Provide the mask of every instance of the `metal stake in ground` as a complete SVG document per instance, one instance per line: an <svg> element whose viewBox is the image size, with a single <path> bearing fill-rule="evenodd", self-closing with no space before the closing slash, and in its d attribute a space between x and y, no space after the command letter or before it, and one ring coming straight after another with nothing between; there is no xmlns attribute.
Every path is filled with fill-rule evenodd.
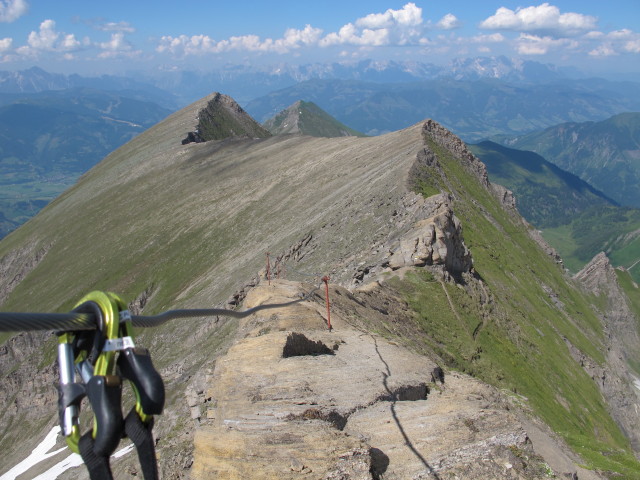
<svg viewBox="0 0 640 480"><path fill-rule="evenodd" d="M325 276L321 279L325 284L325 292L327 311L327 322L329 331L333 330L332 329L330 315L330 306L328 281L330 280L329 276Z"/></svg>
<svg viewBox="0 0 640 480"><path fill-rule="evenodd" d="M270 253L268 252L266 252L266 274L268 281L268 285L270 285L270 261L269 257Z"/></svg>

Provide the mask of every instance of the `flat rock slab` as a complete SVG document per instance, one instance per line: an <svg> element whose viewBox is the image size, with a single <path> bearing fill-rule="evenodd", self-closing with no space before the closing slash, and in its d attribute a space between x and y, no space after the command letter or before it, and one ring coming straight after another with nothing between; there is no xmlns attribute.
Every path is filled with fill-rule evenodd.
<svg viewBox="0 0 640 480"><path fill-rule="evenodd" d="M542 478L551 471L541 457L536 456L521 424L495 389L463 374L447 374L443 383L433 379L432 373L438 366L431 360L375 335L353 328L339 317L332 315L333 332L327 331L322 302L307 301L288 308L273 310L249 320L245 326L246 336L240 340L218 362L207 394L207 421L195 434L193 478L264 479L315 478L357 479L460 478ZM280 280L253 288L245 300L245 307L300 298L300 284Z"/></svg>

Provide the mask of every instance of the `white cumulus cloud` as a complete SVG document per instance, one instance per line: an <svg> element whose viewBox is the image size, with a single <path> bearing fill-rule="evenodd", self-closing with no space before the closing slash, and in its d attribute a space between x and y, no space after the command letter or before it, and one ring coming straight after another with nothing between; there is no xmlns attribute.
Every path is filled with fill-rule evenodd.
<svg viewBox="0 0 640 480"><path fill-rule="evenodd" d="M626 42L624 46L624 50L631 53L640 53L640 38L636 38L636 39Z"/></svg>
<svg viewBox="0 0 640 480"><path fill-rule="evenodd" d="M422 24L422 9L418 7L413 3L409 3L399 10L388 9L385 13L373 13L355 21L357 27L365 29L373 29L392 28L398 26L410 27Z"/></svg>
<svg viewBox="0 0 640 480"><path fill-rule="evenodd" d="M640 53L640 34L628 29L620 29L608 33L596 32L590 32L585 38L599 42L588 52L591 57L607 57L625 54L635 54Z"/></svg>
<svg viewBox="0 0 640 480"><path fill-rule="evenodd" d="M389 9L382 13L372 13L342 26L338 31L324 34L322 29L313 27L308 24L302 29L288 28L281 38L262 38L256 35L233 36L223 40L215 40L207 35L177 36L167 35L161 37L155 49L160 53L167 53L177 56L197 55L238 51L265 53L289 53L304 47L326 47L342 45L346 46L373 47L396 45L420 45L423 26L422 9L411 2L397 10ZM454 15L447 15L441 21L442 28L450 29L457 27L458 21Z"/></svg>
<svg viewBox="0 0 640 480"><path fill-rule="evenodd" d="M14 21L23 15L28 11L28 3L24 0L0 0L0 22L9 23Z"/></svg>
<svg viewBox="0 0 640 480"><path fill-rule="evenodd" d="M17 49L18 54L26 56L36 56L42 52L55 52L65 54L66 58L70 58L71 53L81 48L83 44L76 39L75 35L58 32L56 29L56 24L54 20L48 19L40 23L39 30L30 32L27 39L27 45L22 46Z"/></svg>
<svg viewBox="0 0 640 480"><path fill-rule="evenodd" d="M602 44L592 50L588 53L590 56L599 57L606 57L618 55L618 52L610 45L606 44Z"/></svg>
<svg viewBox="0 0 640 480"><path fill-rule="evenodd" d="M55 21L49 19L43 21L40 25L38 32L34 31L31 32L28 37L28 45L35 50L54 50L60 35L55 28Z"/></svg>
<svg viewBox="0 0 640 480"><path fill-rule="evenodd" d="M122 21L120 22L109 22L98 25L95 28L98 30L109 32L116 32L133 33L136 31L135 28L130 25L129 22Z"/></svg>
<svg viewBox="0 0 640 480"><path fill-rule="evenodd" d="M181 35L177 37L164 35L155 50L161 53L170 53L177 56L186 55L198 55L210 53L219 53L233 51L268 52L286 53L304 46L311 46L317 44L322 34L322 30L307 25L302 30L290 28L286 30L283 37L275 40L270 38L262 39L256 35L233 36L228 39L216 41L207 35L195 35L191 36Z"/></svg>
<svg viewBox="0 0 640 480"><path fill-rule="evenodd" d="M548 3L544 3L538 6L531 6L514 10L504 7L498 8L495 14L481 22L480 28L494 30L505 30L543 34L549 36L574 36L595 29L597 21L597 17L570 12L561 14L559 8Z"/></svg>
<svg viewBox="0 0 640 480"><path fill-rule="evenodd" d="M461 26L461 22L459 20L454 14L448 13L441 19L436 23L436 28L443 30L450 30L458 28Z"/></svg>
<svg viewBox="0 0 640 480"><path fill-rule="evenodd" d="M563 38L558 39L548 36L540 36L522 33L516 41L517 52L522 55L543 55L558 49L575 49L579 46L579 42L575 40Z"/></svg>
<svg viewBox="0 0 640 480"><path fill-rule="evenodd" d="M6 52L6 51L10 50L11 47L14 39L8 37L0 39L0 53Z"/></svg>
<svg viewBox="0 0 640 480"><path fill-rule="evenodd" d="M112 34L110 40L106 42L102 42L98 44L99 48L102 50L99 54L99 58L133 57L140 55L142 51L135 50L131 44L124 38L124 32L120 31Z"/></svg>
<svg viewBox="0 0 640 480"><path fill-rule="evenodd" d="M413 3L408 3L399 10L388 9L385 13L373 13L345 25L337 32L330 33L320 40L320 46L344 45L369 46L404 45L418 43L421 32L422 16L422 9Z"/></svg>
<svg viewBox="0 0 640 480"><path fill-rule="evenodd" d="M505 41L506 39L502 34L498 33L492 33L494 34L482 35L478 35L470 38L471 43L500 43Z"/></svg>

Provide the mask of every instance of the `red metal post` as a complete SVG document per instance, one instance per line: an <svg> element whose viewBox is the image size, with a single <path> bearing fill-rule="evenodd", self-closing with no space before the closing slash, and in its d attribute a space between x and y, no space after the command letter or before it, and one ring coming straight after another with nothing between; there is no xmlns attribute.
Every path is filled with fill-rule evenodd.
<svg viewBox="0 0 640 480"><path fill-rule="evenodd" d="M330 308L329 291L328 282L330 278L328 276L324 276L321 280L325 283L325 294L326 298L327 314L327 322L329 331L333 330L332 329L330 315Z"/></svg>
<svg viewBox="0 0 640 480"><path fill-rule="evenodd" d="M268 252L266 252L266 274L268 281L268 285L270 285L270 261L269 257L270 253Z"/></svg>

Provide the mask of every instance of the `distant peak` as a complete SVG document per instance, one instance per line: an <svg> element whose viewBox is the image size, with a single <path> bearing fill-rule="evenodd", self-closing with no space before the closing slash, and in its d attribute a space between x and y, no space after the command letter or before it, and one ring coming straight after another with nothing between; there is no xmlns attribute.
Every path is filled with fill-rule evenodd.
<svg viewBox="0 0 640 480"><path fill-rule="evenodd" d="M360 132L354 130L340 122L314 103L298 100L290 106L262 124L262 125L274 135L291 134L300 134L318 137L365 136Z"/></svg>
<svg viewBox="0 0 640 480"><path fill-rule="evenodd" d="M233 98L223 94L215 92L205 107L198 112L198 124L195 132L189 132L187 136L182 142L183 144L203 142L211 140L219 140L232 137L265 138L271 136L269 132L258 124L252 117L247 114Z"/></svg>

